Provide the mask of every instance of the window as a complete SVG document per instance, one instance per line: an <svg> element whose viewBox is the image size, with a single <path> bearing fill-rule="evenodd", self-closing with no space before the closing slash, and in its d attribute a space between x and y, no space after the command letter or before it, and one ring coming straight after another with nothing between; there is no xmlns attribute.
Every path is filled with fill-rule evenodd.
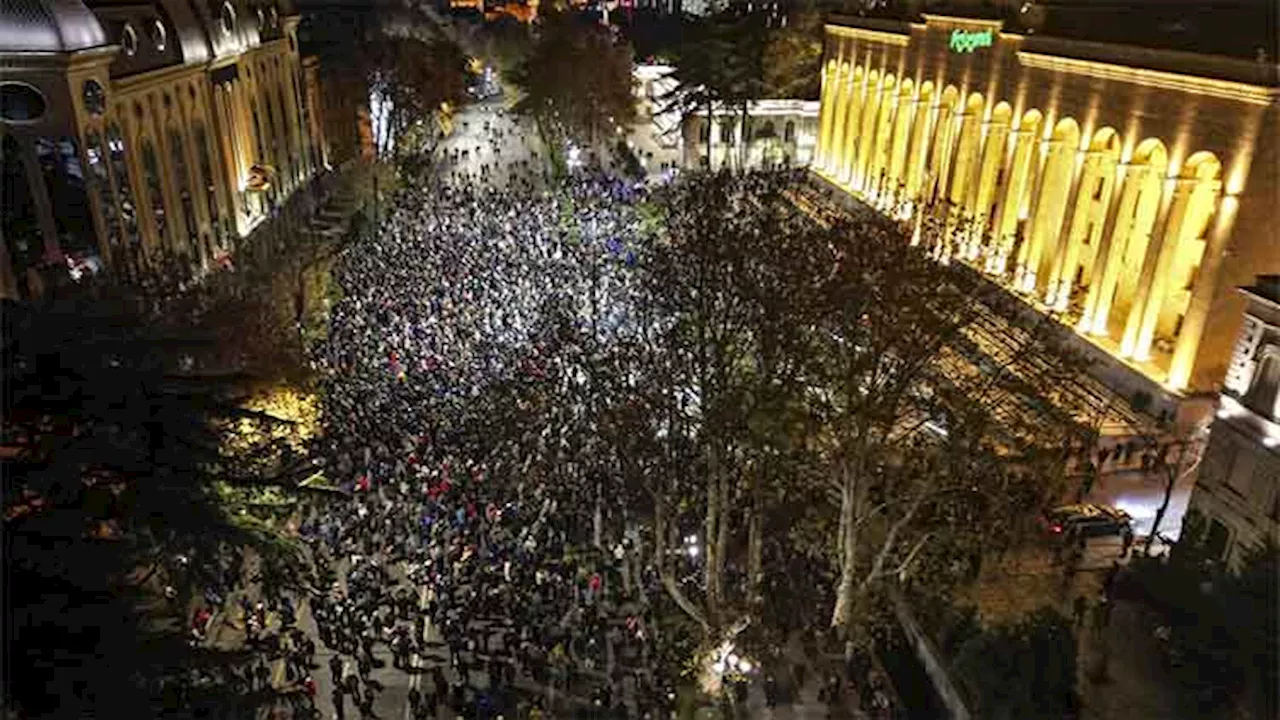
<svg viewBox="0 0 1280 720"><path fill-rule="evenodd" d="M220 25L222 30L225 35L229 36L234 33L236 24L236 11L229 1L222 4L220 12Z"/></svg>
<svg viewBox="0 0 1280 720"><path fill-rule="evenodd" d="M47 105L44 96L34 87L25 83L15 82L2 82L0 86L0 119L11 122L29 122L39 120L45 113Z"/></svg>
<svg viewBox="0 0 1280 720"><path fill-rule="evenodd" d="M160 247L164 247L167 241L167 218L159 172L159 167L153 143L150 139L143 139L142 144L142 157L144 177L144 184L150 205L155 227L156 240Z"/></svg>
<svg viewBox="0 0 1280 720"><path fill-rule="evenodd" d="M137 259L136 254L140 244L140 238L136 206L129 178L125 156L125 145L118 125L112 125L107 132L107 143L111 172L115 180L119 202L120 214L126 247L125 263L129 272L137 271L133 264Z"/></svg>
<svg viewBox="0 0 1280 720"><path fill-rule="evenodd" d="M281 167L276 167L282 177L287 174L287 162L281 152L280 144L281 132L277 122L277 114L274 102L269 91L264 89L264 96L263 101L267 111L268 127L270 135L270 162ZM275 185L273 182L273 190Z"/></svg>
<svg viewBox="0 0 1280 720"><path fill-rule="evenodd" d="M167 32L165 27L159 19L154 19L149 26L150 32L150 38L155 48L156 52L164 52L167 46Z"/></svg>
<svg viewBox="0 0 1280 720"><path fill-rule="evenodd" d="M784 142L791 143L795 141L795 121L787 121L784 127Z"/></svg>
<svg viewBox="0 0 1280 720"><path fill-rule="evenodd" d="M0 215L0 226L15 274L21 284L27 268L37 266L43 253L43 243L38 214L28 181L19 143L13 134L5 134L0 149L0 165L3 174L0 192L0 205L4 210Z"/></svg>
<svg viewBox="0 0 1280 720"><path fill-rule="evenodd" d="M211 156L207 134L202 123L197 123L194 130L195 136L196 152L198 156L198 165L200 172L200 180L205 189L206 210L212 226L220 244L222 240L222 228L219 222L219 214L217 204L216 192L210 160Z"/></svg>
<svg viewBox="0 0 1280 720"><path fill-rule="evenodd" d="M64 251L74 254L96 252L96 234L90 214L87 191L76 142L71 138L65 137L55 141L51 138L39 138L36 142L36 152L44 183L44 189L54 210L53 217L58 245Z"/></svg>
<svg viewBox="0 0 1280 720"><path fill-rule="evenodd" d="M1227 477L1227 483L1232 489L1243 497L1250 497L1253 476L1258 457L1242 447L1238 447L1233 454L1233 461L1230 466L1230 473Z"/></svg>
<svg viewBox="0 0 1280 720"><path fill-rule="evenodd" d="M1204 547L1206 555L1211 558L1220 559L1225 557L1230 540L1230 530L1217 518L1211 520Z"/></svg>
<svg viewBox="0 0 1280 720"><path fill-rule="evenodd" d="M91 115L97 117L105 114L106 104L105 91L100 83L92 79L84 81L82 92L82 98L85 109Z"/></svg>
<svg viewBox="0 0 1280 720"><path fill-rule="evenodd" d="M733 138L734 124L730 121L728 122L721 122L719 126L720 134L719 140L723 144L733 144Z"/></svg>
<svg viewBox="0 0 1280 720"><path fill-rule="evenodd" d="M113 253L120 243L119 214L109 175L106 156L101 137L96 131L90 131L86 137L86 153L93 185L102 216L106 243Z"/></svg>
<svg viewBox="0 0 1280 720"><path fill-rule="evenodd" d="M251 114L254 124L255 144L257 155L255 162L266 162L263 141L263 136L258 107L256 99L251 99L250 104Z"/></svg>
<svg viewBox="0 0 1280 720"><path fill-rule="evenodd" d="M192 196L190 190L190 179L183 136L176 128L169 128L169 141L179 200L187 233L188 244L180 250L182 254L189 255L192 250L198 247L198 231Z"/></svg>
<svg viewBox="0 0 1280 720"><path fill-rule="evenodd" d="M286 101L286 95L283 84L277 84L277 92L281 116L282 129L284 130L288 161L286 170L286 174L296 180L298 167L295 151L297 140L296 132L289 121L288 105Z"/></svg>
<svg viewBox="0 0 1280 720"><path fill-rule="evenodd" d="M126 56L131 57L136 54L138 47L138 39L136 31L131 24L126 23L123 28L121 38L122 50Z"/></svg>

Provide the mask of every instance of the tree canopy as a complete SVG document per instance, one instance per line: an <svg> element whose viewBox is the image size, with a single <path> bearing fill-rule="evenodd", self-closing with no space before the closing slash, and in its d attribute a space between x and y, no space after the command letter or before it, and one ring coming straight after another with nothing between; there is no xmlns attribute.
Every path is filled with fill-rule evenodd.
<svg viewBox="0 0 1280 720"><path fill-rule="evenodd" d="M588 146L609 141L632 124L635 118L635 100L632 90L632 67L629 47L615 41L606 29L572 14L553 11L541 14L532 46L510 78L522 95L515 103L516 111L533 119L544 139L557 145L567 138Z"/></svg>
<svg viewBox="0 0 1280 720"><path fill-rule="evenodd" d="M14 635L7 638L10 656L6 693L11 703L33 714L73 711L78 702L86 713L106 707L133 717L155 716L160 706L152 682L186 667L200 655L187 649L183 633L189 600L234 571L245 552L254 552L281 585L306 583L307 571L299 546L282 534L258 501L272 487L289 492L307 466L304 447L289 431L289 421L243 407L233 378L184 377L167 369L140 321L79 306L67 311L40 311L6 303L3 368L8 388L3 409L6 591ZM172 586L175 596L165 601L158 587Z"/></svg>

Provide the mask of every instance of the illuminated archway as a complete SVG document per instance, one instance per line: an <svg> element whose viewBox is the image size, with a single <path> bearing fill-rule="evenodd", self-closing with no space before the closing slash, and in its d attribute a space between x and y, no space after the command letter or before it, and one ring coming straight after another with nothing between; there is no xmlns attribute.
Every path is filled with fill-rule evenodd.
<svg viewBox="0 0 1280 720"><path fill-rule="evenodd" d="M929 141L931 126L930 120L934 86L929 80L920 85L918 94L913 103L913 114L915 118L908 150L906 168L906 195L913 203L918 199L921 189L921 183L929 151Z"/></svg>
<svg viewBox="0 0 1280 720"><path fill-rule="evenodd" d="M1133 302L1139 276L1159 207L1168 158L1164 143L1153 137L1140 143L1128 165L1110 236L1099 249L1081 323L1084 330L1096 336L1109 336L1112 332L1110 325L1112 307L1117 308L1121 316L1126 316Z"/></svg>
<svg viewBox="0 0 1280 720"><path fill-rule="evenodd" d="M1053 133L1048 141L1048 151L1027 236L1026 253L1020 253L1016 288L1029 293L1036 291L1039 282L1047 273L1046 263L1052 243L1056 242L1061 230L1074 173L1075 155L1079 146L1080 132L1078 124L1071 118L1064 118L1055 125Z"/></svg>
<svg viewBox="0 0 1280 720"><path fill-rule="evenodd" d="M1208 152L1197 152L1189 158L1175 182L1164 233L1158 248L1148 251L1139 283L1140 299L1131 310L1121 350L1140 362L1151 359L1153 342L1157 336L1168 342L1171 349L1180 330L1183 316L1187 309L1205 247L1203 234L1216 209L1220 186L1221 165L1216 156Z"/></svg>
<svg viewBox="0 0 1280 720"><path fill-rule="evenodd" d="M894 114L896 108L897 88L896 78L892 73L883 78L877 100L878 112L872 124L873 131L870 140L869 158L866 176L864 180L864 189L872 200L877 200L884 191L884 173L888 164L889 142L893 126Z"/></svg>
<svg viewBox="0 0 1280 720"><path fill-rule="evenodd" d="M950 186L950 199L956 209L962 212L968 211L970 205L968 201L974 188L974 176L979 165L979 151L985 99L978 93L972 93L965 102L963 111L960 115L960 124L954 162L954 171Z"/></svg>
<svg viewBox="0 0 1280 720"><path fill-rule="evenodd" d="M865 87L869 76L860 66L853 69L853 75L848 84L848 90L844 102L845 110L840 131L841 141L838 161L834 172L835 178L840 184L847 185L854 155L861 139L858 134L861 113L864 111L864 103Z"/></svg>
<svg viewBox="0 0 1280 720"><path fill-rule="evenodd" d="M994 208L996 184L1001 172L1006 153L1012 117L1012 109L1009 103L1001 101L994 107L988 125L976 182L974 186L968 211L974 219L975 224L973 240L966 255L969 260L976 259L982 251L984 241L993 222L992 214ZM988 253L986 270L991 271L995 253Z"/></svg>
<svg viewBox="0 0 1280 720"><path fill-rule="evenodd" d="M827 171L829 175L837 175L840 166L842 149L845 142L844 131L844 124L852 80L852 71L848 62L841 61L838 66L833 88L834 92L832 110L832 126L830 130L830 150L828 154L828 160Z"/></svg>
<svg viewBox="0 0 1280 720"><path fill-rule="evenodd" d="M863 190L866 185L866 175L871 153L872 138L879 109L881 94L881 78L878 71L873 70L868 74L865 101L861 110L860 124L857 130L859 139L849 181L855 190Z"/></svg>
<svg viewBox="0 0 1280 720"><path fill-rule="evenodd" d="M915 114L914 85L911 79L903 79L897 94L897 110L889 153L886 187L894 203L899 203L903 200L902 193L904 178L904 168L907 157L907 150Z"/></svg>
<svg viewBox="0 0 1280 720"><path fill-rule="evenodd" d="M1040 111L1032 109L1022 115L1017 129L1013 154L1005 182L999 193L1000 199L997 211L997 224L993 232L996 238L996 258L992 265L992 273L999 275L1004 274L1017 245L1016 251L1020 259L1024 255L1026 242L1018 243L1018 222L1024 219L1023 208L1027 205L1031 173L1044 117Z"/></svg>
<svg viewBox="0 0 1280 720"><path fill-rule="evenodd" d="M1085 286L1091 279L1091 272L1111 201L1112 193L1121 146L1119 136L1113 128L1105 127L1095 132L1090 141L1075 192L1075 201L1067 231L1052 261L1051 270L1047 283L1047 302L1057 311L1067 310L1075 288Z"/></svg>
<svg viewBox="0 0 1280 720"><path fill-rule="evenodd" d="M951 140L953 134L955 109L960 93L953 85L948 85L941 94L936 108L931 153L924 190L925 201L929 202L946 196L946 179L950 164Z"/></svg>
<svg viewBox="0 0 1280 720"><path fill-rule="evenodd" d="M829 171L832 155L832 129L836 102L839 91L839 61L833 58L827 62L822 76L819 141L818 168L824 171Z"/></svg>

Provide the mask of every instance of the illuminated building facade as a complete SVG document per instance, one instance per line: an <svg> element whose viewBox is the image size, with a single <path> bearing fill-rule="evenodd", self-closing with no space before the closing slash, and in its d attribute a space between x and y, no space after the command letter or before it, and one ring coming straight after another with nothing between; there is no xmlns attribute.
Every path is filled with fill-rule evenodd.
<svg viewBox="0 0 1280 720"><path fill-rule="evenodd" d="M326 154L317 113L315 67L305 67L297 49L298 14L282 0L157 0L129 4L99 0L6 0L0 13L0 91L3 95L4 244L0 265L0 293L13 298L37 294L42 270L83 258L135 280L160 271L189 275L202 272L243 238L277 206L325 166Z"/></svg>
<svg viewBox="0 0 1280 720"><path fill-rule="evenodd" d="M1280 276L1261 276L1255 285L1239 290L1248 305L1234 346L1220 402L1183 527L1182 538L1202 545L1211 557L1224 559L1236 566L1251 548L1261 547L1268 539L1280 545Z"/></svg>
<svg viewBox="0 0 1280 720"><path fill-rule="evenodd" d="M679 109L668 107L668 95L676 89L672 65L638 64L633 71L633 92L636 98L637 120L631 136L633 150L647 162L650 173L665 167L743 167L750 169L769 167L803 167L811 162L817 139L819 102L794 99L766 99L748 102L744 124L743 107L718 105L713 108L710 122L705 112L682 113Z"/></svg>
<svg viewBox="0 0 1280 720"><path fill-rule="evenodd" d="M1190 394L1215 391L1223 379L1245 305L1235 289L1261 273L1280 272L1277 93L1277 67L1264 56L1246 59L1008 30L1009 22L922 14L916 21L834 17L826 27L819 135L813 169L833 185L902 220L941 262L965 262L1073 328L1082 345L1107 365L1116 389L1147 392L1174 405Z"/></svg>
<svg viewBox="0 0 1280 720"><path fill-rule="evenodd" d="M706 114L690 113L684 120L683 133L686 150L685 165L691 167L741 167L749 169L803 166L812 161L818 126L819 102L793 99L767 99L748 103L744 120L740 108L732 106L715 106L710 124Z"/></svg>

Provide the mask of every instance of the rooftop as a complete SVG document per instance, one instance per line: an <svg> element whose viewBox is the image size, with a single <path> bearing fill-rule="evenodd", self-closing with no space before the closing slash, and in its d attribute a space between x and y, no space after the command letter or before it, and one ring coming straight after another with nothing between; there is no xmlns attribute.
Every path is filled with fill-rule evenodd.
<svg viewBox="0 0 1280 720"><path fill-rule="evenodd" d="M71 52L108 44L107 36L95 15L79 0L3 0L0 4L0 52Z"/></svg>
<svg viewBox="0 0 1280 720"><path fill-rule="evenodd" d="M951 0L940 2L925 0L910 11L906 6L890 7L851 16L832 16L832 22L878 19L920 22L923 14L943 15L1003 21L1006 32L1234 57L1273 63L1280 57L1280 40L1277 3L1270 0L1074 0L1050 0L1046 2L1023 2L1019 0Z"/></svg>

